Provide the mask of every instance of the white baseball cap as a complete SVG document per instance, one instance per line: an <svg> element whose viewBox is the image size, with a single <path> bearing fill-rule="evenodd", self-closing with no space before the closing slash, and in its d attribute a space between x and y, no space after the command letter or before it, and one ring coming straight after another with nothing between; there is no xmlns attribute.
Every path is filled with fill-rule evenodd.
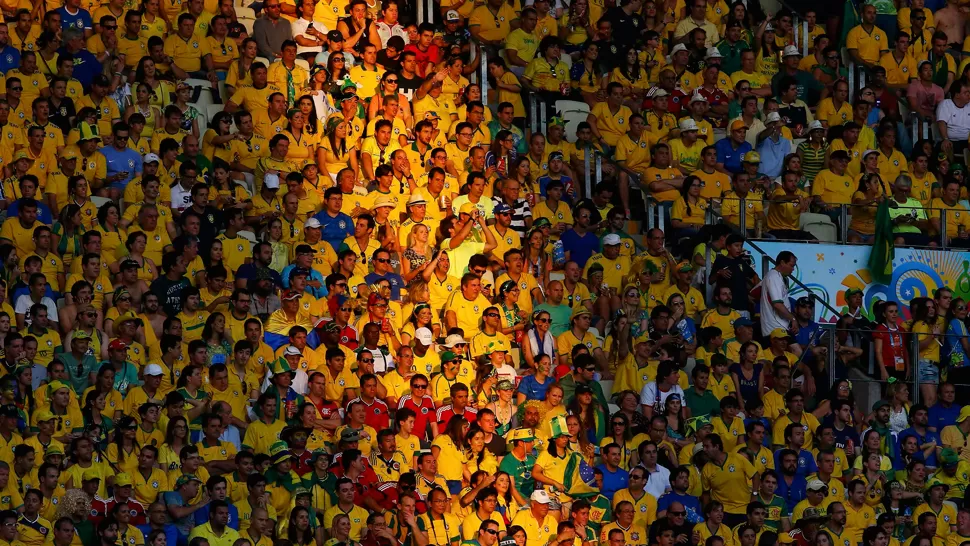
<svg viewBox="0 0 970 546"><path fill-rule="evenodd" d="M780 114L777 112L772 112L767 115L766 122L767 123L780 122L781 120Z"/></svg>
<svg viewBox="0 0 970 546"><path fill-rule="evenodd" d="M698 102L709 102L704 95L699 92L700 91L695 91L695 93L691 96L690 103L691 104Z"/></svg>
<svg viewBox="0 0 970 546"><path fill-rule="evenodd" d="M706 54L704 59L723 58L723 56L716 47L709 47Z"/></svg>
<svg viewBox="0 0 970 546"><path fill-rule="evenodd" d="M278 174L266 173L264 177L263 183L265 187L272 189L278 189L280 186L280 180Z"/></svg>
<svg viewBox="0 0 970 546"><path fill-rule="evenodd" d="M468 344L469 342L464 339L461 334L452 334L447 336L443 345L443 346L448 348L452 348L456 345L461 344Z"/></svg>
<svg viewBox="0 0 970 546"><path fill-rule="evenodd" d="M808 127L809 131L820 130L824 130L824 128L819 120L814 120Z"/></svg>
<svg viewBox="0 0 970 546"><path fill-rule="evenodd" d="M603 237L602 242L603 246L620 245L621 243L621 239L619 235L611 233Z"/></svg>
<svg viewBox="0 0 970 546"><path fill-rule="evenodd" d="M691 118L685 118L679 121L679 128L681 132L698 131L697 123Z"/></svg>
<svg viewBox="0 0 970 546"><path fill-rule="evenodd" d="M647 98L657 98L669 96L668 92L662 88L655 86L648 90L647 94Z"/></svg>
<svg viewBox="0 0 970 546"><path fill-rule="evenodd" d="M801 57L802 55L798 48L793 45L789 45L784 48L783 53L783 57L793 56L797 56Z"/></svg>
<svg viewBox="0 0 970 546"><path fill-rule="evenodd" d="M284 356L302 356L301 350L292 345L288 345L284 351Z"/></svg>
<svg viewBox="0 0 970 546"><path fill-rule="evenodd" d="M863 159L867 158L870 154L874 154L879 155L880 153L878 150L874 149L867 149L862 155Z"/></svg>
<svg viewBox="0 0 970 546"><path fill-rule="evenodd" d="M414 336L415 340L421 344L426 346L430 346L434 342L433 334L431 330L425 327L421 327L416 330Z"/></svg>
<svg viewBox="0 0 970 546"><path fill-rule="evenodd" d="M542 504L551 504L552 500L546 491L541 489L536 489L532 494L530 498L532 502L536 502Z"/></svg>
<svg viewBox="0 0 970 546"><path fill-rule="evenodd" d="M163 369L157 364L150 364L146 366L146 367L143 373L146 376L160 376L164 375Z"/></svg>
<svg viewBox="0 0 970 546"><path fill-rule="evenodd" d="M305 222L304 227L305 228L320 228L322 227L319 221L315 218L310 218Z"/></svg>
<svg viewBox="0 0 970 546"><path fill-rule="evenodd" d="M147 153L143 158L143 163L160 162L160 158L157 154L153 153Z"/></svg>

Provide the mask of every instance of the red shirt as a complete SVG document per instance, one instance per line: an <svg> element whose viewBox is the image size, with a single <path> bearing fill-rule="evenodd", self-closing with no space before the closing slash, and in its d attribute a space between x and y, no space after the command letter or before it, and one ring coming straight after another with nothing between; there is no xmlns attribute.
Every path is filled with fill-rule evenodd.
<svg viewBox="0 0 970 546"><path fill-rule="evenodd" d="M399 497L397 486L397 482L384 482L376 487L372 487L368 493L380 506L386 510L396 510ZM417 498L415 509L416 514L424 514L427 510L427 506L426 501L420 492L415 489L414 493Z"/></svg>
<svg viewBox="0 0 970 546"><path fill-rule="evenodd" d="M367 404L361 397L357 397L348 403L345 409L345 414L349 415L350 411L350 405L357 402L361 403L366 407L365 423L377 431L380 431L389 428L389 409L385 402L379 399L375 398L371 404Z"/></svg>
<svg viewBox="0 0 970 546"><path fill-rule="evenodd" d="M885 324L880 324L873 333L873 340L878 339L882 341L882 354L884 366L889 370L903 371L908 360L908 354L905 341L906 338L902 329L897 327L891 332Z"/></svg>
<svg viewBox="0 0 970 546"><path fill-rule="evenodd" d="M439 431L443 429L447 424L456 414L452 405L448 404L438 408L436 417L439 425ZM463 415L468 423L474 423L477 417L477 409L466 406L463 410Z"/></svg>
<svg viewBox="0 0 970 546"><path fill-rule="evenodd" d="M113 509L119 502L113 497L106 500L96 497L92 502L91 516L90 519L96 526L101 520L110 515ZM146 507L131 497L125 501L129 509L131 517L130 524L135 526L144 525L147 521Z"/></svg>
<svg viewBox="0 0 970 546"><path fill-rule="evenodd" d="M428 438L427 430L435 411L434 403L431 397L425 394L421 400L415 400L410 393L404 395L400 398L398 410L407 407L416 413L414 432L419 438L426 439Z"/></svg>
<svg viewBox="0 0 970 546"><path fill-rule="evenodd" d="M435 45L430 45L427 51L421 51L416 44L410 44L405 47L404 51L411 51L415 53L417 65L417 74L425 78L428 66L435 66L441 59L441 50Z"/></svg>

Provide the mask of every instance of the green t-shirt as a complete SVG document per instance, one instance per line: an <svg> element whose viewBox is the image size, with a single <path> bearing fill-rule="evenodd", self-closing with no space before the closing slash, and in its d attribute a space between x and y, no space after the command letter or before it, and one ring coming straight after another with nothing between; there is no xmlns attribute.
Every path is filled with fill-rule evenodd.
<svg viewBox="0 0 970 546"><path fill-rule="evenodd" d="M572 307L561 303L560 305L553 305L549 303L544 303L535 307L534 312L544 311L549 313L551 319L550 332L553 337L557 337L569 329L570 325L570 320L572 312Z"/></svg>
<svg viewBox="0 0 970 546"><path fill-rule="evenodd" d="M720 410L720 403L716 396L709 390L705 390L702 394L697 394L695 388L690 388L685 393L685 403L690 410L693 416L714 415L718 414Z"/></svg>
<svg viewBox="0 0 970 546"><path fill-rule="evenodd" d="M893 203L899 205L896 207L889 207L889 213L890 219L894 221L898 217L906 215L910 215L915 216L917 220L927 220L926 212L921 203L910 196L904 204L898 204L894 199ZM893 233L921 233L920 229L916 226L911 224L893 224Z"/></svg>
<svg viewBox="0 0 970 546"><path fill-rule="evenodd" d="M772 531L777 532L780 527L781 519L790 515L785 502L783 498L775 494L770 502L765 502L761 497L761 502L765 504L767 511L765 519L764 526Z"/></svg>
<svg viewBox="0 0 970 546"><path fill-rule="evenodd" d="M535 489L535 481L532 475L532 469L536 461L536 457L531 454L527 454L524 461L520 461L510 451L502 460L499 466L499 470L505 472L513 477L516 488L523 497L529 498Z"/></svg>

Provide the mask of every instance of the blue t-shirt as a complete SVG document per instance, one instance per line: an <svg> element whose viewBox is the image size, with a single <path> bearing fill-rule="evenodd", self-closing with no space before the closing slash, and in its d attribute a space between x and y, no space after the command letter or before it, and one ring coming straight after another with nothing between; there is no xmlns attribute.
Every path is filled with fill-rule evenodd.
<svg viewBox="0 0 970 546"><path fill-rule="evenodd" d="M569 229L562 234L561 239L565 251L570 252L570 260L575 262L579 265L580 269L584 268L587 261L593 254L600 251L600 240L592 231L588 231L584 236L580 236L574 229Z"/></svg>
<svg viewBox="0 0 970 546"><path fill-rule="evenodd" d="M104 147L99 150L102 155L106 158L106 176L110 177L126 171L128 174L126 178L111 183L112 187L123 189L134 177L142 172L142 158L137 152L129 148L122 150L118 150L114 146L110 147Z"/></svg>
<svg viewBox="0 0 970 546"><path fill-rule="evenodd" d="M658 500L657 512L667 511L672 503L678 502L685 506L686 512L686 522L692 524L704 522L703 511L698 498L694 496L686 494L680 494L672 491L662 495Z"/></svg>
<svg viewBox="0 0 970 546"><path fill-rule="evenodd" d="M94 76L102 73L103 67L95 56L85 49L80 50L72 55L64 47L57 52L64 55L73 56L74 66L73 77L79 81L86 92L90 89L90 86ZM85 10L81 10L87 19L87 28L91 28L90 17ZM65 16L62 10L65 8L61 8L57 11L62 12L62 28L66 23Z"/></svg>
<svg viewBox="0 0 970 546"><path fill-rule="evenodd" d="M167 544L177 544L179 534L174 524L166 523L163 528L164 533L167 540ZM143 534L147 538L150 532L153 530L150 524L145 524L137 527Z"/></svg>
<svg viewBox="0 0 970 546"><path fill-rule="evenodd" d="M307 277L307 281L311 281L315 280L320 282L320 288L314 288L308 285L306 287L304 291L311 294L318 299L326 297L328 294L325 284L325 280L320 272L311 268ZM284 268L281 275L284 288L289 288L290 284L290 272L298 266L291 264Z"/></svg>
<svg viewBox="0 0 970 546"><path fill-rule="evenodd" d="M236 279L244 279L248 281L254 281L256 277L257 264L253 263L245 263L236 271ZM283 287L282 279L279 273L272 269L267 268L271 276L274 284L278 287Z"/></svg>
<svg viewBox="0 0 970 546"><path fill-rule="evenodd" d="M365 276L365 282L369 285L375 284L382 280L386 280L390 283L391 293L391 300L396 301L401 301L400 292L405 284L402 277L398 274L393 272L389 272L383 275L380 275L376 273L371 273Z"/></svg>
<svg viewBox="0 0 970 546"><path fill-rule="evenodd" d="M20 51L9 45L0 50L0 72L5 73L12 69L19 67L20 63Z"/></svg>
<svg viewBox="0 0 970 546"><path fill-rule="evenodd" d="M353 235L355 226L354 220L348 215L342 212L333 217L324 209L313 217L319 221L321 226L322 239L328 242L334 250L338 249L341 243L348 237Z"/></svg>
<svg viewBox="0 0 970 546"><path fill-rule="evenodd" d="M741 160L743 155L753 149L750 143L744 141L736 150L730 138L723 138L715 143L715 149L717 153L717 162L723 164L726 170L733 174L739 173L742 169Z"/></svg>
<svg viewBox="0 0 970 546"><path fill-rule="evenodd" d="M227 526L237 531L239 530L239 519L238 510L227 498L229 513L229 517ZM208 503L200 509L195 511L193 515L194 515L195 526L199 526L208 523L209 519L209 514Z"/></svg>
<svg viewBox="0 0 970 546"><path fill-rule="evenodd" d="M942 406L942 401L939 401L929 409L929 419L928 426L934 428L938 431L942 431L947 426L955 424L961 410L962 405L955 402L948 407Z"/></svg>
<svg viewBox="0 0 970 546"><path fill-rule="evenodd" d="M818 469L813 455L809 451L802 449L798 454L796 472L796 476L805 477L818 471ZM781 465L780 454L783 449L775 450L774 456L775 464L775 468L781 470Z"/></svg>
<svg viewBox="0 0 970 546"><path fill-rule="evenodd" d="M914 436L917 440L917 445L921 445L933 441L938 445L942 445L941 437L938 433L927 430L925 435L920 435L914 428L910 427L902 431L898 434L897 439L899 444L896 449L897 454L901 454L901 445L907 436ZM931 452L930 456L924 459L922 450L918 449L913 456L914 459L924 461L927 466L938 467L937 457L935 451ZM905 464L903 464L901 458L897 457L894 462L898 462L901 467L895 469L900 470L905 470Z"/></svg>
<svg viewBox="0 0 970 546"><path fill-rule="evenodd" d="M545 383L539 383L534 374L530 374L523 377L518 386L518 391L526 396L527 400L545 400L546 392L549 387L555 382L555 377L548 376Z"/></svg>
<svg viewBox="0 0 970 546"><path fill-rule="evenodd" d="M785 480L784 476L780 476L778 480L778 485L775 494L785 500L786 507L783 516L790 516L793 508L802 500L806 497L807 480L804 476L796 474L793 479L790 485Z"/></svg>
<svg viewBox="0 0 970 546"><path fill-rule="evenodd" d="M194 512L186 516L172 521L180 536L187 537L191 532L194 526ZM191 503L183 499L182 495L176 491L163 492L163 503L167 506L183 507L187 506Z"/></svg>
<svg viewBox="0 0 970 546"><path fill-rule="evenodd" d="M37 204L37 221L48 226L52 225L53 219L50 208L43 202L39 200L35 200ZM10 218L16 217L19 209L19 200L13 200L7 210L7 217Z"/></svg>
<svg viewBox="0 0 970 546"><path fill-rule="evenodd" d="M77 13L71 14L65 5L55 11L60 14L62 30L73 28L78 30L93 29L93 21L89 11L79 7Z"/></svg>
<svg viewBox="0 0 970 546"><path fill-rule="evenodd" d="M605 464L601 464L594 467L603 473L603 484L601 492L606 498L612 498L617 491L628 487L629 473L621 467L614 471L610 471Z"/></svg>

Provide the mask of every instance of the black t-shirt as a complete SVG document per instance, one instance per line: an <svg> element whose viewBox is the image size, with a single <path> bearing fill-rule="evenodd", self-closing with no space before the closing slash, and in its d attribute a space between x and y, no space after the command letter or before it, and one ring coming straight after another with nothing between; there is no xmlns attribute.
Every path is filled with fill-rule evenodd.
<svg viewBox="0 0 970 546"><path fill-rule="evenodd" d="M165 276L161 276L151 283L150 291L157 296L162 307L166 315L170 317L174 317L181 311L183 304L183 295L184 290L191 287L191 283L187 278L183 277L173 282Z"/></svg>
<svg viewBox="0 0 970 546"><path fill-rule="evenodd" d="M635 45L640 38L641 34L645 27L642 17L637 14L628 15L621 7L614 7L607 11L605 18L611 22L612 28L612 37L614 42L624 47L629 47Z"/></svg>
<svg viewBox="0 0 970 546"><path fill-rule="evenodd" d="M385 67L386 71L391 72L400 72L401 68L400 57L393 59L388 58L386 50L383 49L377 53L377 63Z"/></svg>
<svg viewBox="0 0 970 546"><path fill-rule="evenodd" d="M732 308L739 311L750 311L750 303L748 297L747 278L753 278L756 274L744 256L736 258L720 255L715 260L711 269L711 275L715 275L719 270L728 269L733 273L729 279L718 278L715 289L716 290L723 286L729 287L732 292Z"/></svg>
<svg viewBox="0 0 970 546"><path fill-rule="evenodd" d="M76 110L73 101L66 96L57 107L51 103L49 118L51 123L59 127L64 134L68 134L71 128L71 118L75 118Z"/></svg>
<svg viewBox="0 0 970 546"><path fill-rule="evenodd" d="M417 76L413 78L408 78L403 75L403 73L399 73L398 80L399 92L405 95L408 99L413 101L415 91L424 83L423 79Z"/></svg>

